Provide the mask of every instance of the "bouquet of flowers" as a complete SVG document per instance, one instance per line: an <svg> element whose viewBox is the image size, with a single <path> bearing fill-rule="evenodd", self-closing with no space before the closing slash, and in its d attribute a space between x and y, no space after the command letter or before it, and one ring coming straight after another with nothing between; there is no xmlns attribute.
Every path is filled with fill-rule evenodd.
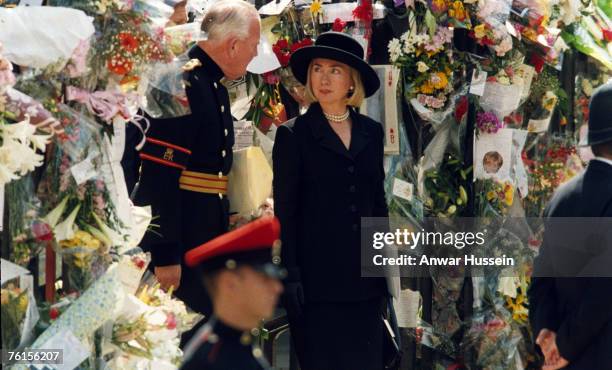
<svg viewBox="0 0 612 370"><path fill-rule="evenodd" d="M10 349L16 349L20 342L23 324L25 319L29 303L29 298L26 291L21 289L13 283L8 283L1 288L1 304L2 340L3 348Z"/></svg>
<svg viewBox="0 0 612 370"><path fill-rule="evenodd" d="M550 142L544 142L537 144L533 155L528 156L527 152L523 152L523 161L527 166L529 178L529 194L525 200L525 207L527 215L535 217L541 216L544 207L556 189L562 184L568 181L576 175L582 168L582 163L576 152L574 144L570 141L557 138L551 138Z"/></svg>
<svg viewBox="0 0 612 370"><path fill-rule="evenodd" d="M82 292L91 286L92 283L103 274L110 263L110 258L101 241L88 232L81 230L77 230L72 238L63 240L59 243L62 260L66 269L67 278L64 282L66 291L74 290Z"/></svg>
<svg viewBox="0 0 612 370"><path fill-rule="evenodd" d="M476 125L478 132L482 133L493 134L498 132L498 130L503 128L504 126L503 122L500 121L494 113L490 112L478 112L476 118Z"/></svg>
<svg viewBox="0 0 612 370"><path fill-rule="evenodd" d="M52 242L53 236L51 227L42 218L40 214L41 203L36 196L32 177L29 175L5 186L9 218L8 230L10 235L9 246L10 244L10 254L9 259L16 264L23 266L28 266L31 258L39 254L44 248L48 242Z"/></svg>
<svg viewBox="0 0 612 370"><path fill-rule="evenodd" d="M29 271L24 268L2 259L1 261L2 277L1 285L1 329L2 345L4 349L13 349L20 348L31 339L32 330L39 317L35 299L32 291L33 283L33 278Z"/></svg>
<svg viewBox="0 0 612 370"><path fill-rule="evenodd" d="M522 339L522 335L516 328L511 325L511 315L505 308L501 307L494 309L488 309L483 312L477 313L472 317L470 325L462 341L462 348L466 351L473 351L476 357L476 365L486 368L511 368L515 361L515 357L517 354L517 345Z"/></svg>
<svg viewBox="0 0 612 370"><path fill-rule="evenodd" d="M461 160L452 154L447 154L439 168L428 170L425 174L425 189L428 195L425 201L425 210L428 215L440 217L453 217L460 216L467 205L468 201L468 195L466 190L468 187L468 176L472 168L466 168Z"/></svg>
<svg viewBox="0 0 612 370"><path fill-rule="evenodd" d="M394 38L389 43L388 48L390 55L390 61L395 65L402 68L405 85L405 96L407 100L416 99L421 106L433 110L443 110L449 102L450 95L454 90L453 85L454 81L453 77L454 61L452 55L452 43L453 31L446 27L438 25L432 20L425 19L428 29L420 29L417 25L421 24L417 19L418 8L423 4L416 3L417 11L411 13L410 29L398 39Z"/></svg>
<svg viewBox="0 0 612 370"><path fill-rule="evenodd" d="M178 366L182 357L182 352L179 348L180 334L190 328L194 324L195 315L188 313L186 307L182 302L171 297L171 292L164 293L157 284L151 287L146 285L135 295L128 296L122 313L114 323L112 333L112 343L120 349L111 363L111 368L115 369L132 368L145 368L154 361L169 365Z"/></svg>
<svg viewBox="0 0 612 370"><path fill-rule="evenodd" d="M459 28L464 28L471 29L471 15L474 11L475 5L479 2L476 0L427 0L428 7L431 12L436 18L439 23L452 27Z"/></svg>
<svg viewBox="0 0 612 370"><path fill-rule="evenodd" d="M514 203L514 187L512 183L508 181L502 182L492 179L487 179L485 180L479 180L476 184L476 206L479 210L478 215L485 217L490 214L491 209L493 211L493 215L501 214L502 215L506 214L508 210Z"/></svg>
<svg viewBox="0 0 612 370"><path fill-rule="evenodd" d="M262 74L262 81L258 81L258 79L254 78L256 85L258 85L249 109L243 119L250 121L264 133L267 133L273 123L278 126L286 120L286 114L284 106L281 101L279 89L280 76L274 71Z"/></svg>
<svg viewBox="0 0 612 370"><path fill-rule="evenodd" d="M490 47L498 57L502 57L512 49L513 44L511 35L506 29L505 24L510 12L512 1L504 0L498 0L494 1L483 1L479 3L477 13L478 23L468 34L475 39L478 44Z"/></svg>

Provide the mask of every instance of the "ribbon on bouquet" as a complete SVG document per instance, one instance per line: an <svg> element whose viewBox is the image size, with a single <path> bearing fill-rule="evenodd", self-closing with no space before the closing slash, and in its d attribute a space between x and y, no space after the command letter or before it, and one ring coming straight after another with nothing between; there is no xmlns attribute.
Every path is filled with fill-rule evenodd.
<svg viewBox="0 0 612 370"><path fill-rule="evenodd" d="M128 122L134 125L138 128L142 135L141 141L135 147L136 151L140 151L144 145L146 141L146 134L150 126L150 124L149 119L144 116L139 114L135 114ZM143 127L142 123L144 123L144 129Z"/></svg>
<svg viewBox="0 0 612 370"><path fill-rule="evenodd" d="M129 102L128 96L120 92L106 91L101 91L91 92L72 86L68 86L66 90L66 99L70 101L76 101L86 105L89 111L108 123L112 123L113 118L119 114L125 119L129 119L132 115L130 112L128 104Z"/></svg>

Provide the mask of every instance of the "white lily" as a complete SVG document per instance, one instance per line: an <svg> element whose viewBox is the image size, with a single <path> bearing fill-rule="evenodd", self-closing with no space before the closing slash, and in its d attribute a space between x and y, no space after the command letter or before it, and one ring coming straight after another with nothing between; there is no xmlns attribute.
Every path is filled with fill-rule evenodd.
<svg viewBox="0 0 612 370"><path fill-rule="evenodd" d="M20 122L13 124L8 124L3 126L4 136L5 138L9 137L19 141L24 144L26 143L30 136L34 134L36 130L35 126L31 125L29 122L29 117L26 116L26 119Z"/></svg>
<svg viewBox="0 0 612 370"><path fill-rule="evenodd" d="M41 219L44 221L53 228L56 226L59 220L65 209L68 199L66 195L58 205L45 216Z"/></svg>
<svg viewBox="0 0 612 370"><path fill-rule="evenodd" d="M110 241L109 246L116 246L122 244L123 240L120 234L113 229L107 225L92 211L92 216L97 224L102 233L104 233Z"/></svg>
<svg viewBox="0 0 612 370"><path fill-rule="evenodd" d="M34 148L40 150L41 152L45 152L46 146L48 143L52 135L33 135L29 138L31 143Z"/></svg>
<svg viewBox="0 0 612 370"><path fill-rule="evenodd" d="M112 245L112 241L108 238L106 234L98 229L90 225L87 225L85 230L92 234L95 238L99 239L101 242L107 246L111 246Z"/></svg>
<svg viewBox="0 0 612 370"><path fill-rule="evenodd" d="M59 242L59 241L71 239L74 235L74 225L76 217L81 206L79 203L73 210L68 217L54 228L55 239Z"/></svg>
<svg viewBox="0 0 612 370"><path fill-rule="evenodd" d="M13 180L15 180L19 178L19 177L14 174L9 168L9 167L4 164L0 163L0 186L3 186Z"/></svg>

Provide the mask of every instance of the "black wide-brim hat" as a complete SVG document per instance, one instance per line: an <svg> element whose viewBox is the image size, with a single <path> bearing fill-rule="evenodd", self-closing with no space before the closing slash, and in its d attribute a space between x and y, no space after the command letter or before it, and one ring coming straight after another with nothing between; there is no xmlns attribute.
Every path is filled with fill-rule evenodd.
<svg viewBox="0 0 612 370"><path fill-rule="evenodd" d="M612 141L612 82L609 82L596 89L591 98L589 108L588 134L579 144L579 146L592 146Z"/></svg>
<svg viewBox="0 0 612 370"><path fill-rule="evenodd" d="M380 81L374 69L363 59L364 51L360 43L349 35L338 32L327 32L320 35L316 40L314 45L301 48L293 53L290 60L290 65L293 73L297 80L306 86L307 79L308 68L312 60L318 58L322 58L334 60L345 64L357 70L360 74L366 97L373 95L380 86Z"/></svg>

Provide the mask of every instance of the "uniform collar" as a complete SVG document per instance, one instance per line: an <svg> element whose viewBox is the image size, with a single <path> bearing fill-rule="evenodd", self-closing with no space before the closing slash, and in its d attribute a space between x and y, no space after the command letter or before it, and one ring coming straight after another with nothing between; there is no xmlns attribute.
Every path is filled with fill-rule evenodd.
<svg viewBox="0 0 612 370"><path fill-rule="evenodd" d="M199 59L207 74L215 81L220 81L224 76L223 72L216 62L200 47L196 44L189 50L188 55L191 60L195 58Z"/></svg>
<svg viewBox="0 0 612 370"><path fill-rule="evenodd" d="M250 346L252 343L252 335L248 332L236 329L227 324L222 321L217 317L215 317L213 332L220 338L225 341L235 341L240 343L245 346Z"/></svg>
<svg viewBox="0 0 612 370"><path fill-rule="evenodd" d="M341 140L330 126L329 122L326 120L321 107L319 103L312 103L304 116L311 128L314 137L320 141L321 145L349 159L354 159L367 145L370 139L368 131L366 130L365 123L359 116L352 107L349 107L350 115L352 123L351 134L351 143L348 151Z"/></svg>
<svg viewBox="0 0 612 370"><path fill-rule="evenodd" d="M605 158L601 157L596 157L591 160L593 160L600 161L609 165L612 166L612 160L610 159Z"/></svg>

